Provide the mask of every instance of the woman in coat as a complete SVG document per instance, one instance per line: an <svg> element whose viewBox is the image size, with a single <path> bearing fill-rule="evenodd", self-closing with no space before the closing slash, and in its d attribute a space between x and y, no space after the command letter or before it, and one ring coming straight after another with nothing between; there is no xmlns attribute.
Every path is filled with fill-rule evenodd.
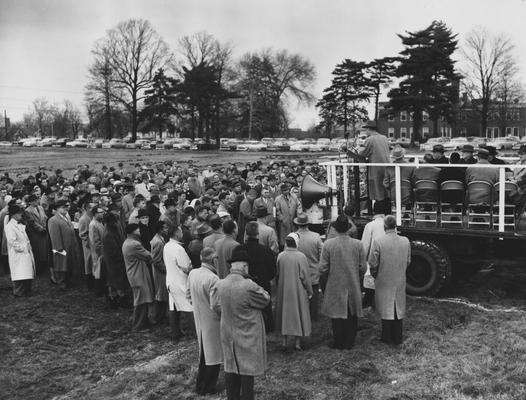
<svg viewBox="0 0 526 400"><path fill-rule="evenodd" d="M120 222L117 216L109 211L104 217L105 228L103 236L103 257L106 268L106 282L109 292L109 300L112 307L125 304L125 297L127 292L129 292L129 286L126 274L126 268L122 251L122 247L125 238L120 227Z"/></svg>
<svg viewBox="0 0 526 400"><path fill-rule="evenodd" d="M11 275L11 279L13 283L13 294L16 296L26 296L30 294L32 282L35 276L35 264L29 239L26 232L25 227L20 221L22 220L23 209L19 206L15 204L8 207L9 222L5 226L5 234L9 260L9 264Z"/></svg>
<svg viewBox="0 0 526 400"><path fill-rule="evenodd" d="M31 244L36 266L36 270L40 273L47 270L49 249L49 243L47 229L47 217L43 208L39 204L39 199L34 193L28 196L27 202L29 205L25 211L25 219L27 226L26 230Z"/></svg>
<svg viewBox="0 0 526 400"><path fill-rule="evenodd" d="M287 336L295 336L295 350L302 350L301 345L301 337L305 337L311 335L311 321L309 307L309 300L313 294L310 280L309 265L306 256L297 249L299 237L296 233L291 233L285 238L286 247L284 251L279 254L277 261L277 274L278 280L276 310L276 328L280 331L283 336L283 346L287 347Z"/></svg>

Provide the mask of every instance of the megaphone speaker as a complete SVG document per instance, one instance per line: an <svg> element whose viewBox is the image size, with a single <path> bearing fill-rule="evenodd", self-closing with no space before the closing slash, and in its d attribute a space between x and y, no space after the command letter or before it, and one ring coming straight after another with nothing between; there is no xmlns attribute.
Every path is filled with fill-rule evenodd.
<svg viewBox="0 0 526 400"><path fill-rule="evenodd" d="M300 195L302 203L304 210L308 209L317 201L323 198L328 197L332 195L332 190L329 186L322 184L318 182L310 175L306 175L303 180L300 190Z"/></svg>

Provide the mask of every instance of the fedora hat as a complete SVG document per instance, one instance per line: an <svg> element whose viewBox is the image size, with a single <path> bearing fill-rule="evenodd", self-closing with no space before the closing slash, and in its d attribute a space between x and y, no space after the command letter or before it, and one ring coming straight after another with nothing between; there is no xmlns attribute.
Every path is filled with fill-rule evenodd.
<svg viewBox="0 0 526 400"><path fill-rule="evenodd" d="M394 148L391 153L391 157L396 160L403 159L405 155L405 151L403 147L398 146Z"/></svg>
<svg viewBox="0 0 526 400"><path fill-rule="evenodd" d="M232 255L231 257L228 261L228 263L241 262L249 262L249 259L247 251L240 246L238 246L232 251Z"/></svg>
<svg viewBox="0 0 526 400"><path fill-rule="evenodd" d="M205 235L212 231L212 229L207 223L203 223L199 225L196 230L198 235Z"/></svg>
<svg viewBox="0 0 526 400"><path fill-rule="evenodd" d="M293 221L295 225L301 226L308 225L309 223L309 219L306 213L300 213Z"/></svg>
<svg viewBox="0 0 526 400"><path fill-rule="evenodd" d="M262 218L268 215L269 215L267 207L263 205L258 205L255 210L255 214L256 218Z"/></svg>
<svg viewBox="0 0 526 400"><path fill-rule="evenodd" d="M468 152L473 153L474 151L474 147L471 145L467 144L463 146L462 151L463 152Z"/></svg>

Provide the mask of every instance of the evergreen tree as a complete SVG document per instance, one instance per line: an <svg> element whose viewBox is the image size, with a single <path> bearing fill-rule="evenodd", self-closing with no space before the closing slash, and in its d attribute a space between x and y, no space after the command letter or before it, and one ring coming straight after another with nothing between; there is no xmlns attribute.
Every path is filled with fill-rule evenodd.
<svg viewBox="0 0 526 400"><path fill-rule="evenodd" d="M175 90L178 84L177 80L164 74L164 70L161 68L156 73L153 79L152 87L145 91L145 97L144 102L145 106L140 113L140 118L145 124L145 129L155 129L161 139L163 130L168 130L173 132L174 128L172 121L173 116L178 115L177 104L177 99Z"/></svg>
<svg viewBox="0 0 526 400"><path fill-rule="evenodd" d="M436 124L440 116L451 117L458 95L457 91L459 76L454 69L454 61L450 58L456 48L457 42L449 29L441 22L434 21L431 25L423 30L415 32L407 32L407 36L399 35L405 48L400 53L400 63L395 73L396 77L402 78L398 87L391 90L388 94L390 99L389 104L390 111L407 111L413 116L413 131L412 142L422 140L420 135L423 119L423 113L427 111L434 122L436 135Z"/></svg>

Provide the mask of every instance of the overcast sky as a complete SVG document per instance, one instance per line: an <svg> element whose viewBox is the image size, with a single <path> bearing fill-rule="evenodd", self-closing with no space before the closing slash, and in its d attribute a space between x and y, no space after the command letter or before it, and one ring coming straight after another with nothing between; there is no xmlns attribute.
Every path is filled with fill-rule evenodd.
<svg viewBox="0 0 526 400"><path fill-rule="evenodd" d="M526 2L522 0L324 0L96 0L0 0L0 111L6 110L11 120L20 120L36 97L44 97L59 104L68 98L84 112L82 101L88 66L92 59L90 53L94 42L105 35L105 31L130 18L146 18L170 46L175 50L179 38L200 31L206 31L222 42L231 41L235 47L235 56L268 47L302 54L316 66L317 77L313 91L318 98L330 81L330 73L336 64L346 58L368 61L374 58L396 55L401 49L400 39L395 34L426 28L433 20L442 20L458 34L461 41L470 30L477 26L482 26L495 33L504 33L512 39L522 67L526 52ZM306 128L318 121L315 107L291 107L292 127Z"/></svg>

